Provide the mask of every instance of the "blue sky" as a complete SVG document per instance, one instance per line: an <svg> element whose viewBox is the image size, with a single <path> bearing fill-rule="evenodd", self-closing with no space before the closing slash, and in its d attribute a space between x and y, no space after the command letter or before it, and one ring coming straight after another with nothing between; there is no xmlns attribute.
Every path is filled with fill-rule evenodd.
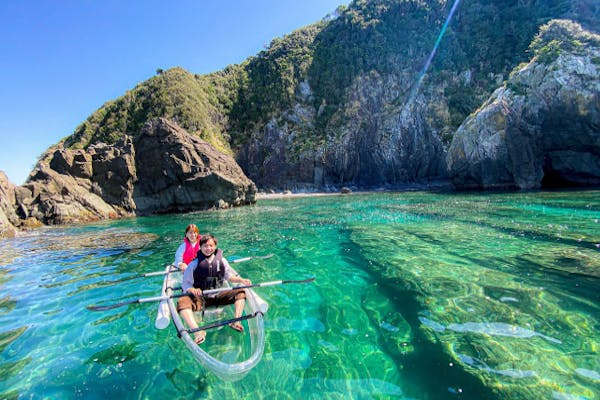
<svg viewBox="0 0 600 400"><path fill-rule="evenodd" d="M47 148L72 133L77 126L104 103L122 95L137 84L153 76L158 68L167 69L178 65L194 73L207 73L217 71L230 64L238 63L262 50L274 39L321 19L349 0L178 0L169 2L162 0L60 0L0 1L0 167L14 184L22 184L40 156Z"/></svg>

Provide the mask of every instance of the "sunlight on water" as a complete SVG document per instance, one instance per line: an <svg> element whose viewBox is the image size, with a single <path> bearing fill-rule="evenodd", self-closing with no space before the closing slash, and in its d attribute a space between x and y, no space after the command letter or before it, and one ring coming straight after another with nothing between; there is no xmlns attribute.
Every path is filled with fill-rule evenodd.
<svg viewBox="0 0 600 400"><path fill-rule="evenodd" d="M0 398L123 399L197 398L418 399L600 399L600 304L598 292L600 273L600 191L567 191L507 194L388 193L262 200L256 206L220 211L132 219L71 228L45 228L18 239L1 241L0 249ZM238 271L255 282L316 277L314 284L283 285L256 289L271 306L265 318L266 342L263 360L241 381L226 384L195 363L171 327L162 331L153 328L157 303L136 304L101 312L89 311L86 306L159 295L162 277L139 278L140 273L162 270L171 260L189 221L218 236L219 246L230 259L274 253L275 257L236 264ZM236 359L240 349L225 329L209 333L206 346Z"/></svg>

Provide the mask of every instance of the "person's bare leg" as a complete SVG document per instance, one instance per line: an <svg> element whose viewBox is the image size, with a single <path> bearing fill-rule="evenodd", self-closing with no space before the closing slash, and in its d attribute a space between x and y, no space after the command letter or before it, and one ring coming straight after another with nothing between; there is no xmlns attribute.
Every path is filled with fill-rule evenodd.
<svg viewBox="0 0 600 400"><path fill-rule="evenodd" d="M245 299L240 299L235 301L235 318L238 318L242 316L242 314L244 307L245 303Z"/></svg>
<svg viewBox="0 0 600 400"><path fill-rule="evenodd" d="M179 312L190 329L194 329L198 328L198 324L196 322L195 318L191 309L184 309ZM201 331L197 332L194 332L194 336L196 344L201 344L205 339L206 335L206 331Z"/></svg>
<svg viewBox="0 0 600 400"><path fill-rule="evenodd" d="M245 299L240 299L235 301L234 305L235 309L234 314L235 318L238 318L242 316L242 314L244 307L245 303ZM232 328L238 331L243 332L243 327L239 321L238 321L231 324L230 325Z"/></svg>

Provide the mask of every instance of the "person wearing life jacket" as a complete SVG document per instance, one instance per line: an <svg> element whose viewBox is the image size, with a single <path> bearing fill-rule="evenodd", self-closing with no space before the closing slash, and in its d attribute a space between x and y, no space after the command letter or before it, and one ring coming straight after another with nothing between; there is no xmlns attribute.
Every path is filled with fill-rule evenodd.
<svg viewBox="0 0 600 400"><path fill-rule="evenodd" d="M198 227L194 224L189 224L186 228L183 242L176 251L175 258L173 265L177 266L181 271L185 271L190 262L194 260L199 250L199 242L201 238Z"/></svg>
<svg viewBox="0 0 600 400"><path fill-rule="evenodd" d="M193 313L204 309L204 307L234 304L235 319L241 317L244 308L246 295L244 289L233 289L212 294L204 295L202 291L221 287L225 280L234 283L239 283L243 285L251 285L251 281L241 277L232 270L227 260L223 256L222 251L217 248L217 240L212 234L204 234L200 241L200 249L196 259L189 263L182 280L182 291L191 295L182 297L178 301L177 310L185 321L190 329L199 328ZM196 344L201 344L206 339L206 331L194 332ZM240 332L245 330L239 321L228 325L233 329Z"/></svg>

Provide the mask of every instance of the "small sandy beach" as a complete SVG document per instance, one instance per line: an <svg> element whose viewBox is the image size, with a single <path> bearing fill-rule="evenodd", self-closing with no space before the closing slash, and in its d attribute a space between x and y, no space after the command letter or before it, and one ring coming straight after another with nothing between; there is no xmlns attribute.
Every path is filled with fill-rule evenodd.
<svg viewBox="0 0 600 400"><path fill-rule="evenodd" d="M324 196L339 195L343 193L339 192L283 192L271 193L259 192L256 196L256 200L271 199L287 198L308 197Z"/></svg>

